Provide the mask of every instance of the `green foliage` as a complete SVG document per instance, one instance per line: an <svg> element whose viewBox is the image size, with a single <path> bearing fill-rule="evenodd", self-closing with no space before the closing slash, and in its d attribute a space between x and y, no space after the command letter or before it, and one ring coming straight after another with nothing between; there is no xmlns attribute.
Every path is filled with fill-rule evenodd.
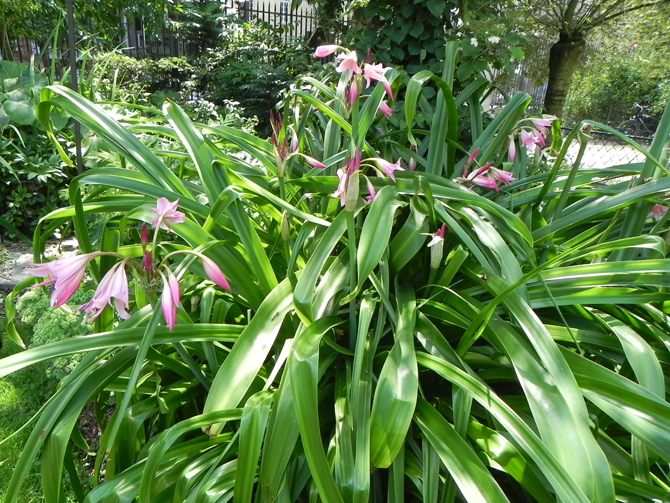
<svg viewBox="0 0 670 503"><path fill-rule="evenodd" d="M257 20L245 23L232 16L223 19L223 30L216 48L197 59L189 61L182 58L165 58L158 61L138 60L118 54L104 54L96 56L98 71L94 73L100 84L97 88L99 97L123 99L129 102L159 107L167 99L177 102L198 122L219 123L249 129L257 123L257 130L264 136L270 135L269 112L282 98L298 75L306 72L316 64L310 50L304 43L294 40L285 43L281 31Z"/></svg>
<svg viewBox="0 0 670 503"><path fill-rule="evenodd" d="M425 68L437 74L441 71L444 58L444 39L462 42L456 76L461 89L477 77L484 74L491 79L513 73L516 61L523 59L523 51L519 45L523 39L512 26L501 25L498 21L499 17L504 17L504 10L500 2L478 4L453 2L444 0L422 0L409 3L397 2L393 0L373 0L353 10L353 21L346 38L354 45L360 54L364 54L369 50L378 55L377 59L385 64L402 65L408 73L413 74Z"/></svg>
<svg viewBox="0 0 670 503"><path fill-rule="evenodd" d="M654 52L644 48L639 49L624 48L621 43L612 43L593 51L587 55L587 64L583 65L582 71L575 75L565 108L566 121L574 123L587 118L615 126L628 119L635 113L635 103L641 103L652 107L649 114L656 115L661 113L664 105L670 96L667 91L670 86L670 78L661 79L652 71L652 67L658 64Z"/></svg>
<svg viewBox="0 0 670 503"><path fill-rule="evenodd" d="M258 131L264 136L270 135L269 111L275 107L298 76L313 68L316 63L311 55L312 51L303 42L292 39L285 43L279 29L272 28L258 19L244 23L232 17L228 17L225 21L221 45L200 61L201 69L199 74L200 90L204 98L216 104L226 101L238 102L244 105L244 117L257 117L259 121Z"/></svg>
<svg viewBox="0 0 670 503"><path fill-rule="evenodd" d="M232 128L194 124L175 103L165 104L161 122L116 119L63 86L37 109L42 118L55 106L67 111L123 161L123 167L90 169L70 185L70 204L41 221L35 241L38 254L51 228L71 221L83 252L105 251L105 257L89 256L92 280L105 286L105 271L126 266L135 278L129 297L131 317L117 324L111 308L100 313L94 335L57 342L0 360L0 376L67 354L82 353L84 357L40 415L8 485L5 502L13 503L39 452L45 501L56 501L71 457L68 446L81 440L74 428L79 412L93 399L102 432L94 476L97 480L105 461L104 481L87 494L86 501L282 501L457 501L609 503L616 500L669 499L670 405L667 400L667 236L670 213L656 221L648 214L670 191L667 165L670 106L643 163L591 171L562 163L570 144L590 139L580 127L562 144L556 134L550 170L537 169L548 153L540 147L531 152L517 143L522 132L539 132L524 114L531 98L520 93L483 129L480 114L470 114L470 143L459 143L459 106L480 107L476 86L454 93L449 76L454 73L458 44L446 45L446 81L427 70L406 77L391 68L383 74L404 105L404 119L389 121L378 111L386 92L382 83L348 75L304 78L291 92L275 120L272 142ZM172 203L170 229L153 229L152 245L140 241L140 228L162 213L163 197ZM213 285L192 253L205 253L223 272L231 290ZM96 215L104 224L99 247L93 248L85 220ZM148 148L147 136L182 144L169 150ZM166 285L160 274L179 276L180 293ZM175 169L173 158L187 158L192 169ZM146 250L155 269L139 267ZM517 147L513 162L508 162L510 137Z"/></svg>
<svg viewBox="0 0 670 503"><path fill-rule="evenodd" d="M49 298L42 289L28 291L18 299L16 307L20 319L25 325L32 326L29 348L35 348L60 341L91 333L91 324L84 322L84 313L74 312L71 309L85 303L91 299L91 292L83 289L75 292L66 309L56 309L49 307ZM74 370L81 360L81 355L76 354L56 359L45 368L45 374L47 378L59 381L66 377Z"/></svg>

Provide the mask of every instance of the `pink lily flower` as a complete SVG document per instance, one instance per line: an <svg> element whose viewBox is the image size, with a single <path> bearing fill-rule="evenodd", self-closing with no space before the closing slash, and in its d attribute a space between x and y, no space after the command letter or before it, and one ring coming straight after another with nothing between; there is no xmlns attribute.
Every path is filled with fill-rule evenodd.
<svg viewBox="0 0 670 503"><path fill-rule="evenodd" d="M506 185L516 180L509 172L492 167L490 167L489 172L494 180L498 181Z"/></svg>
<svg viewBox="0 0 670 503"><path fill-rule="evenodd" d="M381 170L390 178L395 182L394 171L405 171L400 165L401 159L399 158L396 163L390 163L390 162L380 158L370 158L369 161L375 161L378 165Z"/></svg>
<svg viewBox="0 0 670 503"><path fill-rule="evenodd" d="M210 280L222 288L226 290L230 291L230 287L228 283L223 274L218 266L214 261L207 257L203 255L199 255L204 269L206 274Z"/></svg>
<svg viewBox="0 0 670 503"><path fill-rule="evenodd" d="M366 88L370 86L370 80L376 80L382 83L386 92L391 99L393 99L392 91L389 83L384 74L390 68L385 68L381 63L377 64L367 64L367 62L364 66L363 75L366 81Z"/></svg>
<svg viewBox="0 0 670 503"><path fill-rule="evenodd" d="M499 189L494 179L484 176L477 176L468 180L476 185L484 188L493 190L499 193Z"/></svg>
<svg viewBox="0 0 670 503"><path fill-rule="evenodd" d="M389 117L391 116L393 112L391 108L386 102L382 101L379 106L379 110L385 117Z"/></svg>
<svg viewBox="0 0 670 503"><path fill-rule="evenodd" d="M313 55L314 57L318 58L322 58L326 57L330 55L340 48L338 45L323 45L317 47Z"/></svg>
<svg viewBox="0 0 670 503"><path fill-rule="evenodd" d="M173 330L176 322L176 313L180 298L180 287L176 278L170 269L167 269L167 278L164 282L163 291L161 297L161 304L165 320L171 330Z"/></svg>
<svg viewBox="0 0 670 503"><path fill-rule="evenodd" d="M492 166L492 162L475 170L467 176L462 176L463 181L468 182L481 187L493 190L497 192L499 191L496 181L492 178L484 175L490 170L488 169Z"/></svg>
<svg viewBox="0 0 670 503"><path fill-rule="evenodd" d="M107 305L114 307L121 318L126 319L130 318L130 314L126 310L129 306L129 301L128 282L124 267L125 260L114 265L101 280L91 301L77 308L76 311L85 311L87 320L91 317L96 320Z"/></svg>
<svg viewBox="0 0 670 503"><path fill-rule="evenodd" d="M150 224L154 227L163 227L164 223L169 232L171 230L169 225L172 224L183 223L185 218L184 213L177 211L179 199L171 203L165 198L159 198L157 201L157 208L149 210L157 214Z"/></svg>
<svg viewBox="0 0 670 503"><path fill-rule="evenodd" d="M338 188L332 196L335 197L339 197L341 201L341 206L344 206L345 202L345 197L347 184L347 180L348 176L346 171L341 168L337 170L337 174L339 181Z"/></svg>
<svg viewBox="0 0 670 503"><path fill-rule="evenodd" d="M439 268L442 258L443 254L444 238L446 231L446 225L442 223L442 225L435 234L428 234L432 235L432 239L427 246L430 248L430 265L431 269L435 269Z"/></svg>
<svg viewBox="0 0 670 503"><path fill-rule="evenodd" d="M71 257L40 264L29 264L34 268L27 271L34 276L45 278L49 278L33 287L43 286L49 284L54 284L54 289L51 296L50 306L58 308L65 304L79 287L83 279L88 262L102 253L97 252Z"/></svg>
<svg viewBox="0 0 670 503"><path fill-rule="evenodd" d="M410 171L414 171L416 168L416 164L414 159L413 157L409 159L408 166L408 170Z"/></svg>
<svg viewBox="0 0 670 503"><path fill-rule="evenodd" d="M534 128L540 129L540 130L544 128L551 127L552 122L557 119L554 117L548 117L544 118L529 118L530 122L536 127Z"/></svg>
<svg viewBox="0 0 670 503"><path fill-rule="evenodd" d="M348 70L352 71L351 72L350 77L356 74L361 74L362 72L361 68L357 65L357 56L356 52L352 51L353 52L343 53L338 55L336 59L341 62L340 63L335 70L339 73L343 73Z"/></svg>
<svg viewBox="0 0 670 503"><path fill-rule="evenodd" d="M533 134L525 130L522 130L520 134L520 141L522 145L528 148L534 148L535 144L535 139Z"/></svg>
<svg viewBox="0 0 670 503"><path fill-rule="evenodd" d="M533 131L522 130L520 134L520 141L522 145L528 148L535 148L535 146L543 147L545 144L544 133L540 130L531 130Z"/></svg>
<svg viewBox="0 0 670 503"><path fill-rule="evenodd" d="M648 216L651 216L658 222L664 214L668 211L668 207L660 204L655 204Z"/></svg>
<svg viewBox="0 0 670 503"><path fill-rule="evenodd" d="M275 149L275 154L279 163L282 163L287 157L289 148L287 139L284 137L283 142L279 139L282 127L282 118L280 114L276 119L272 111L270 111L270 115L272 130L273 130L271 140L272 144ZM297 150L297 144L295 146Z"/></svg>
<svg viewBox="0 0 670 503"><path fill-rule="evenodd" d="M152 257L148 250L145 250L143 257L142 264L142 270L148 274L152 279L154 274L154 273Z"/></svg>
<svg viewBox="0 0 670 503"><path fill-rule="evenodd" d="M371 204L374 200L376 196L376 192L373 185L368 177L366 177L367 186L369 194L369 196L365 198L365 200L367 204Z"/></svg>

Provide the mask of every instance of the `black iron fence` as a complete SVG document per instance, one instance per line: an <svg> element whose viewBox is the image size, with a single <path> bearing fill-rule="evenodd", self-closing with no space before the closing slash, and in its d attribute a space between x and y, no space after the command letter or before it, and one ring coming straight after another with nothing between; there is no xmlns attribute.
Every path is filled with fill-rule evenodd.
<svg viewBox="0 0 670 503"><path fill-rule="evenodd" d="M119 22L124 28L125 34L113 41L113 45L122 49L127 55L137 58L148 58L156 60L167 57L184 57L198 52L198 48L192 43L181 29L179 20L168 20L162 27L150 29L141 17L132 18L120 15ZM221 4L221 16L236 15L243 21L259 19L271 26L281 30L283 39L286 43L291 39L309 39L316 28L316 18L312 7L302 3L296 10L290 10L290 1L278 0L224 0ZM68 65L66 30L61 30L58 43L54 44L47 33L42 39L36 40L24 36L8 39L9 48L15 62L29 63L32 56L40 67L47 68L51 66L51 58L55 58L57 75L62 75L62 68ZM83 33L87 31L85 26L79 26ZM81 43L79 50L85 49ZM53 55L53 47L58 48Z"/></svg>

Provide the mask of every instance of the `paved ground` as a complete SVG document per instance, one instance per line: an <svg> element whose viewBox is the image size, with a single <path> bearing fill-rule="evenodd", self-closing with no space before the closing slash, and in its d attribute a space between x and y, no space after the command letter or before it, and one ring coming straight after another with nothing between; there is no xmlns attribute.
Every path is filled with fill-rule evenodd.
<svg viewBox="0 0 670 503"><path fill-rule="evenodd" d="M29 276L28 267L33 261L32 247L26 243L1 243L3 261L0 265L0 290L3 291L11 290L22 280ZM77 243L74 239L64 240L61 244L55 243L47 244L45 255L51 257L71 256L77 254Z"/></svg>

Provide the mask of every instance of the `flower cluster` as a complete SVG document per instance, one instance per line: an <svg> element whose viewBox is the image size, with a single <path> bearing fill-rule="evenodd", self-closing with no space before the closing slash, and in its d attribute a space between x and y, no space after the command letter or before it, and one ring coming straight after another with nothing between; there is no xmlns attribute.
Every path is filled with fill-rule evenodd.
<svg viewBox="0 0 670 503"><path fill-rule="evenodd" d="M270 112L272 130L272 135L271 139L273 147L275 151L275 160L279 177L283 177L288 159L295 155L303 157L310 166L323 169L327 167L323 163L309 156L298 152L299 144L298 138L294 131L291 131L293 135L291 143L290 152L288 141L286 137L286 132L282 126L282 118L279 114L276 118L271 110Z"/></svg>
<svg viewBox="0 0 670 503"><path fill-rule="evenodd" d="M337 73L348 74L349 87L346 92L346 101L348 105L353 104L358 95L358 85L354 78L355 75L361 75L366 83L366 88L370 87L372 80L382 83L385 91L389 98L393 100L393 93L389 82L385 75L391 68L385 67L380 63L376 64L370 64L370 55L369 51L365 62L361 67L358 62L358 57L356 51L349 51L337 45L325 45L317 47L313 57L322 58L326 57L340 50L344 51L337 55L336 59L339 63L336 68ZM388 118L392 113L392 109L387 103L382 101L379 107L379 111Z"/></svg>
<svg viewBox="0 0 670 503"><path fill-rule="evenodd" d="M548 134L547 129L552 123L557 118L552 116L546 116L542 118L530 118L522 119L519 123L519 127L515 129L508 139L508 155L510 162L514 162L516 151L515 138L518 134L520 144L530 149L542 149L545 145L545 140Z"/></svg>
<svg viewBox="0 0 670 503"><path fill-rule="evenodd" d="M480 149L475 149L470 155L462 170L461 176L458 180L466 186L470 186L474 185L493 190L499 192L497 181L507 185L516 179L510 173L493 167L493 163L489 163L468 173L470 167L474 161Z"/></svg>
<svg viewBox="0 0 670 503"><path fill-rule="evenodd" d="M155 228L154 241L150 252L147 248L150 238L145 224L141 228L141 242L143 253L141 265L136 261L116 253L106 252L96 252L40 264L32 264L31 275L48 279L34 286L54 285L51 300L51 307L60 307L68 301L80 285L89 262L101 256L113 256L121 259L103 277L90 301L75 310L85 312L88 318L96 319L108 304L115 309L121 319L130 319L129 306L129 289L126 268L149 284L153 284L154 277L158 275L163 279L163 292L161 298L162 310L167 324L172 331L176 322L176 313L180 298L180 289L178 280L166 263L166 259L175 254L183 253L195 255L201 260L205 273L210 280L222 288L230 290L229 285L220 269L211 259L200 253L189 250L180 250L167 255L159 267L153 267L156 260L156 243L159 230L165 228L170 231L170 225L184 223L185 215L177 210L178 200L171 203L165 197L157 200L157 207L149 210L157 214L150 224Z"/></svg>

